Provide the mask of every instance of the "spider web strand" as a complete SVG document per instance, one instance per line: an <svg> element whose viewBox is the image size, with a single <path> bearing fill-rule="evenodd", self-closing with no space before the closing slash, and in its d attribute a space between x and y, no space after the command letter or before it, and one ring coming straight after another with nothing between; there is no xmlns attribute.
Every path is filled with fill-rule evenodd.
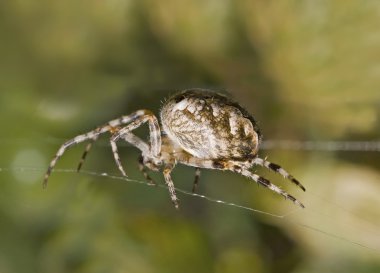
<svg viewBox="0 0 380 273"><path fill-rule="evenodd" d="M299 211L304 211L300 208L297 208L283 215L279 215L267 212L250 207L244 206L231 202L221 200L195 193L190 192L179 188L175 188L176 191L183 194L200 198L207 200L207 201L249 211L255 213L261 214L266 216L275 218L280 219L309 230L331 237L344 242L350 243L357 246L380 254L380 249L372 247L356 241L351 240L342 236L317 228L313 227L309 225L292 220L286 217ZM81 170L79 174L112 179L119 180L126 182L130 182L140 184L152 187L157 187L167 189L166 185L159 184L157 185L153 185L148 182L140 180L132 179L126 177L105 173L107 172L99 173L94 171L86 170ZM46 170L42 168L32 167L20 167L4 168L0 167L0 172L7 172L11 171L28 172L28 171L41 172ZM53 172L58 173L78 173L76 169L54 169Z"/></svg>
<svg viewBox="0 0 380 273"><path fill-rule="evenodd" d="M264 140L261 144L261 149L266 150L272 150L276 149L287 150L296 150L319 151L334 152L332 151L353 152L380 152L380 140L362 140L358 141L342 140L327 140L323 141L309 140L301 141L303 140L288 140L281 139L277 140ZM3 143L22 144L26 143L31 142L31 138L0 138L0 142ZM37 138L32 141L40 141L44 143L57 144L57 145L61 144L67 139L51 137L46 137L44 138ZM99 140L95 145L97 146L108 147L110 143L107 141ZM127 143L121 142L118 146L132 146Z"/></svg>

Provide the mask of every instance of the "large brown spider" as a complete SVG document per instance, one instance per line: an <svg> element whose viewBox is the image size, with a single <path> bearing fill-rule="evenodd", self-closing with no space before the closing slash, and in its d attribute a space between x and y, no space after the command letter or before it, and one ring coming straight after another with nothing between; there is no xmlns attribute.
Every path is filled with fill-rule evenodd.
<svg viewBox="0 0 380 273"><path fill-rule="evenodd" d="M146 178L153 183L144 167L157 171L162 170L174 207L179 207L174 185L171 176L171 172L177 163L196 167L196 175L193 188L193 192L197 186L201 168L229 170L247 177L292 201L303 208L303 204L293 197L266 179L249 170L255 165L259 165L279 173L305 191L305 187L280 166L258 157L258 151L261 138L261 133L254 118L243 108L237 103L223 95L209 90L199 89L190 89L178 93L169 98L164 104L160 112L162 127L162 131L155 115L150 110L139 110L129 115L123 116L84 134L76 136L62 145L51 162L44 178L44 187L46 187L51 172L58 160L69 147L87 140L92 140L87 146L78 167L79 171L92 144L102 133L111 132L110 142L116 163L122 174L126 177L126 173L122 167L116 143L120 138L141 150L140 168ZM144 123L148 122L150 134L150 144L147 143L131 132Z"/></svg>

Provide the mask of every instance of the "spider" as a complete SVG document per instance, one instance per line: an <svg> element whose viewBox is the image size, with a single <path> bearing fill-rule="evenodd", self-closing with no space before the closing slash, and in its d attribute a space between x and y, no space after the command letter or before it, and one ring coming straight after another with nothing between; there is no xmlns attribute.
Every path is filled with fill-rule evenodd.
<svg viewBox="0 0 380 273"><path fill-rule="evenodd" d="M258 157L259 145L262 137L256 121L243 107L226 96L210 90L200 89L189 89L171 96L163 105L160 112L162 128L161 130L157 117L149 110L139 110L131 114L112 120L96 129L77 136L65 142L59 149L50 164L45 175L43 184L45 188L50 175L57 162L67 149L86 140L90 140L83 154L77 169L79 171L92 145L100 135L107 132L111 134L110 143L116 164L123 176L128 176L122 166L117 147L117 141L123 140L138 148L141 152L139 163L139 168L150 183L155 183L146 172L146 168L155 171L162 171L173 205L178 209L179 205L171 175L173 169L177 163L195 167L196 171L193 193L197 187L201 168L223 170L228 170L242 175L288 199L303 208L303 204L294 197L273 184L268 180L254 173L250 169L255 165L262 166L280 174L305 191L304 187L291 175L280 166ZM147 143L131 132L147 122L149 126L150 141Z"/></svg>

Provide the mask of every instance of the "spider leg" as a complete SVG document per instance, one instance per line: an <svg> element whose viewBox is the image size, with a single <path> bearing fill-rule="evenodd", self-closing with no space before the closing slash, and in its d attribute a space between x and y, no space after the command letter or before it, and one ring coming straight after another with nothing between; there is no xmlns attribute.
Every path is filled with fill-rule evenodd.
<svg viewBox="0 0 380 273"><path fill-rule="evenodd" d="M145 179L150 183L148 184L157 185L155 181L151 178L147 172L147 171L143 163L143 158L141 155L138 160L139 165L139 169L142 174L143 174Z"/></svg>
<svg viewBox="0 0 380 273"><path fill-rule="evenodd" d="M44 177L43 186L45 188L47 187L48 179L51 173L57 162L61 157L67 149L74 145L78 144L84 141L89 139L93 139L103 131L101 130L96 129L85 134L79 135L72 139L67 141L63 144L61 146L56 154L50 163L46 173Z"/></svg>
<svg viewBox="0 0 380 273"><path fill-rule="evenodd" d="M258 165L265 167L271 170L280 174L285 178L289 180L300 188L304 191L305 191L305 187L297 180L285 170L280 166L274 163L272 163L264 159L258 158L258 157L254 159L252 163Z"/></svg>
<svg viewBox="0 0 380 273"><path fill-rule="evenodd" d="M160 152L161 148L161 144L160 131L159 127L156 128L154 120L157 121L156 118L148 113L149 114L144 114L137 118L129 124L122 128L117 130L111 137L110 142L115 161L117 165L123 176L127 176L122 166L116 143L120 138L124 138L128 142L140 149L144 154L150 153L154 156L158 156ZM148 146L141 139L131 133L131 131L137 128L146 122L149 122L149 126L151 139L151 146L149 150ZM156 145L160 145L157 148ZM156 125L158 126L158 121Z"/></svg>
<svg viewBox="0 0 380 273"><path fill-rule="evenodd" d="M174 184L170 175L174 166L173 164L169 164L164 167L163 173L165 180L166 185L167 185L172 202L177 210L179 209L179 205L178 202L179 200L176 195Z"/></svg>
<svg viewBox="0 0 380 273"><path fill-rule="evenodd" d="M117 131L112 136L110 140L110 142L115 161L119 169L123 175L123 176L127 176L126 172L122 166L121 160L119 155L118 150L116 143L117 139L121 137L123 137L125 141L129 142L129 143L138 148L144 153L149 151L148 145L141 140L140 138L129 132L119 133L121 132Z"/></svg>
<svg viewBox="0 0 380 273"><path fill-rule="evenodd" d="M43 185L44 189L46 187L51 173L57 162L68 148L85 141L90 139L91 140L96 139L99 135L109 131L113 131L117 127L121 125L129 123L139 119L144 118L149 122L150 136L151 147L150 151L154 156L158 156L160 152L161 146L161 133L158 121L156 117L148 110L139 110L131 114L123 116L117 119L111 120L106 124L97 128L96 129L81 135L79 135L63 143L50 163L46 173L44 177ZM92 145L86 147L84 156L82 154L83 162ZM144 145L140 145L141 148ZM78 166L79 169L82 166Z"/></svg>
<svg viewBox="0 0 380 273"><path fill-rule="evenodd" d="M199 180L201 173L200 168L198 167L196 167L195 172L195 177L193 185L192 192L195 193L199 185Z"/></svg>
<svg viewBox="0 0 380 273"><path fill-rule="evenodd" d="M116 143L115 139L114 141L112 136L110 142L114 158L117 166L121 172L123 176L127 176L127 175L123 167L122 166Z"/></svg>
<svg viewBox="0 0 380 273"><path fill-rule="evenodd" d="M89 151L90 151L93 144L96 140L95 139L91 139L91 142L87 144L87 145L84 152L83 153L79 163L78 164L77 168L77 172L80 172L82 166L84 162Z"/></svg>
<svg viewBox="0 0 380 273"><path fill-rule="evenodd" d="M273 184L268 180L249 171L246 166L242 166L237 162L225 160L211 159L202 159L194 157L191 157L186 154L185 156L181 156L181 154L178 154L179 163L200 168L216 169L221 170L229 170L233 172L238 173L253 180L260 185L261 185L292 201L296 204L303 208L305 206L294 197Z"/></svg>
<svg viewBox="0 0 380 273"><path fill-rule="evenodd" d="M303 208L305 206L294 197L278 187L270 182L270 181L256 174L255 174L248 170L243 168L237 167L235 167L232 171L236 172L253 180L259 184L273 191L278 194L283 196L286 199L288 199L292 201L296 204Z"/></svg>
<svg viewBox="0 0 380 273"><path fill-rule="evenodd" d="M142 153L143 154L148 154L150 150L149 149L149 145L147 144L137 136L130 132L124 135L124 140L133 146L134 146L139 149Z"/></svg>
<svg viewBox="0 0 380 273"><path fill-rule="evenodd" d="M149 146L137 136L131 133L124 137L124 140L128 142L139 149L144 153L147 153L149 150ZM88 153L92 147L93 143L98 139L99 135L97 135L90 141L92 142L88 143L82 156L77 168L77 172L79 172L83 164Z"/></svg>
<svg viewBox="0 0 380 273"><path fill-rule="evenodd" d="M124 140L128 142L132 145L136 147L141 150L142 154L147 154L149 151L149 147L145 142L135 135L131 133L129 133L124 136ZM143 162L143 156L140 156L138 160L139 168L139 169L143 174L145 178L149 183L149 184L156 185L156 183L148 174Z"/></svg>
<svg viewBox="0 0 380 273"><path fill-rule="evenodd" d="M88 143L85 149L83 154L82 155L81 159L77 167L77 172L79 172L85 160L88 153L91 149L93 144L98 138L99 135L97 135L93 138L92 138L90 143Z"/></svg>
<svg viewBox="0 0 380 273"><path fill-rule="evenodd" d="M131 134L131 136L126 137L125 140L138 148L144 153L146 153L149 149L147 145L140 139L136 136ZM98 139L99 135L97 135L90 141L92 142L88 143L82 156L77 168L77 172L79 172L85 160L88 153L92 147L93 143ZM109 122L114 124L112 125L115 126L117 122L118 123L123 123L128 122L129 118L126 117L131 117L131 115L127 116L125 116L119 119ZM111 132L114 130L115 132L118 130L117 127L112 127ZM98 130L102 127L100 127L94 130ZM137 114L134 116L138 116ZM157 141L153 141L154 143ZM131 141L128 140L130 139Z"/></svg>
<svg viewBox="0 0 380 273"><path fill-rule="evenodd" d="M150 134L150 147L149 151L155 157L159 155L161 150L161 132L157 118L148 110L139 110L134 113L134 117L127 122L124 122L123 118L116 120L111 121L109 124L114 127L124 124L129 123L129 124L121 129L117 130L114 135L115 139L116 142L119 138L123 138L127 135L133 135L129 132L135 129L142 125L143 123L148 122ZM143 153L148 151L147 146L142 140L137 137L136 135L128 136L133 143L130 143L140 149Z"/></svg>

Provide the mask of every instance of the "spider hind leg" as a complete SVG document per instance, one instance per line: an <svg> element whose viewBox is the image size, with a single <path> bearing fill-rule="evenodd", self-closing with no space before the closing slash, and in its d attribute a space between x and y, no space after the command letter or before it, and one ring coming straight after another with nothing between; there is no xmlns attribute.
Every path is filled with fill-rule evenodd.
<svg viewBox="0 0 380 273"><path fill-rule="evenodd" d="M305 208L305 206L299 201L294 197L283 190L277 186L273 184L268 180L258 175L253 173L247 169L241 168L235 168L234 171L240 174L253 180L260 185L261 185L273 191L278 194L283 196L285 199L289 199L290 200L301 207L301 208Z"/></svg>
<svg viewBox="0 0 380 273"><path fill-rule="evenodd" d="M253 173L249 170L249 166L240 163L240 162L220 160L213 161L213 165L214 169L229 170L233 172L238 173L253 180L259 185L263 186L269 189L282 196L286 199L290 200L302 208L306 207L299 201L294 197L275 185L265 178Z"/></svg>
<svg viewBox="0 0 380 273"><path fill-rule="evenodd" d="M267 160L256 157L253 161L252 163L256 165L259 165L280 174L285 178L289 180L300 188L304 191L306 191L305 187L296 179L291 175L284 169L280 166L274 163L267 161Z"/></svg>

